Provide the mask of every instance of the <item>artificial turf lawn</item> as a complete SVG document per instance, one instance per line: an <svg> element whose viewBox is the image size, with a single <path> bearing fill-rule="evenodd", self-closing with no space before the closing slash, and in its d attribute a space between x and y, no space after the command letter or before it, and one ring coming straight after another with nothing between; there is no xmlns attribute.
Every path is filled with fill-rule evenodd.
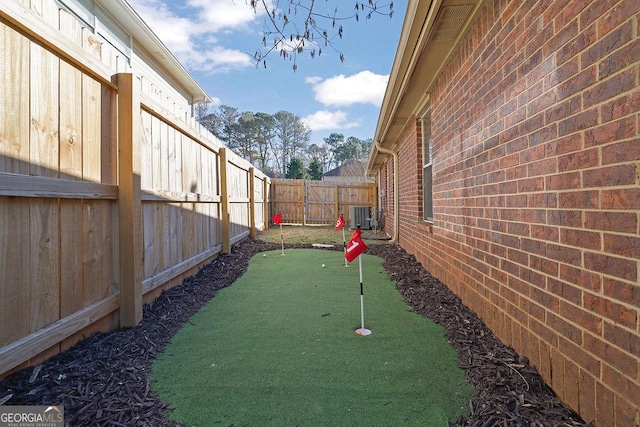
<svg viewBox="0 0 640 427"><path fill-rule="evenodd" d="M151 374L153 391L173 408L172 418L187 426L442 426L464 412L474 389L464 381L463 371L457 367L455 351L446 341L441 327L410 310L387 275L379 257L363 254L365 327L373 332L368 336L359 336L353 331L361 326L359 271L357 259L346 269L342 252L313 249L288 249L284 257L279 250L256 255L250 261L248 271L230 287L221 291L181 329L154 362Z"/></svg>

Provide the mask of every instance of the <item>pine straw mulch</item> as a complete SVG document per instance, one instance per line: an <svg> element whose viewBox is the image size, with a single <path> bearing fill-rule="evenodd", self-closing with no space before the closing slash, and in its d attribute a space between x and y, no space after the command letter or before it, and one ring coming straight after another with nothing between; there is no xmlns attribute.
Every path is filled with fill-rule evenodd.
<svg viewBox="0 0 640 427"><path fill-rule="evenodd" d="M235 246L231 254L220 256L182 284L165 292L152 303L144 306L144 320L137 327L93 335L67 350L34 367L23 369L0 381L0 405L63 405L68 426L180 426L168 418L170 407L151 393L147 372L156 356L185 322L221 289L230 285L245 272L251 256L262 251L280 249L279 245L249 239ZM450 420L450 425L482 427L495 426L586 426L572 410L560 402L535 369L511 349L502 344L473 312L469 309L444 285L432 276L398 245L370 245L368 253L382 257L386 269L409 305L418 313L445 327L447 339L457 351L459 364L466 372L466 378L477 390L468 405L468 413L455 420Z"/></svg>

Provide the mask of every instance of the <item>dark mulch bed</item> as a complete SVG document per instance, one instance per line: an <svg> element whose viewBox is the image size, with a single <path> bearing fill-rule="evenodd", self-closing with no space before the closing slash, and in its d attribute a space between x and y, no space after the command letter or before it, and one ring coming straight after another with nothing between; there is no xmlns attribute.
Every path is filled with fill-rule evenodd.
<svg viewBox="0 0 640 427"><path fill-rule="evenodd" d="M277 249L281 246L253 240L247 240L233 248L232 254L219 257L181 285L163 293L156 301L144 307L144 320L137 327L91 336L66 351L37 366L22 370L0 381L0 405L64 405L66 419L71 426L178 426L167 418L169 407L151 393L147 373L155 356L190 317L221 289L231 284L245 272L251 256L261 251ZM478 426L585 426L575 413L559 401L534 368L498 340L477 316L440 282L429 275L414 257L396 245L371 245L367 253L383 257L385 268L396 282L397 288L415 311L432 319L445 328L447 338L457 352L459 365L466 370L466 379L475 387L476 393L469 405L467 416L451 421L451 425Z"/></svg>

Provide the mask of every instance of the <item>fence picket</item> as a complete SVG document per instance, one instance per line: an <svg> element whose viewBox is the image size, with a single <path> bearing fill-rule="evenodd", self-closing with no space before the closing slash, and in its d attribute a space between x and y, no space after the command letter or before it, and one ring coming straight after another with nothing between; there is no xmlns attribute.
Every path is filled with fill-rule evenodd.
<svg viewBox="0 0 640 427"><path fill-rule="evenodd" d="M61 36L57 29L44 26L18 3L6 2L0 6L0 75L0 220L0 375L55 354L94 332L135 325L142 319L142 304L195 272L204 264L265 225L270 179L242 158L227 150L210 134L177 108L175 115L159 102L157 87L128 73L112 74L118 70L99 62L94 49L76 47L77 37ZM103 59L115 58L107 51Z"/></svg>
<svg viewBox="0 0 640 427"><path fill-rule="evenodd" d="M313 225L329 225L334 224L338 216L342 213L345 217L345 221L349 224L350 206L367 206L376 210L376 188L375 183L343 183L335 181L323 181L284 179L271 179L271 190L270 204L272 215L278 212L282 214L284 223L290 224Z"/></svg>

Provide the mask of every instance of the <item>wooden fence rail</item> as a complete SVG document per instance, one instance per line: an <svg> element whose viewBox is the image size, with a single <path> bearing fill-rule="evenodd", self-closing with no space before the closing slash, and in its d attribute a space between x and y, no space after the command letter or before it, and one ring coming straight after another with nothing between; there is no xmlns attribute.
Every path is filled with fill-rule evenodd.
<svg viewBox="0 0 640 427"><path fill-rule="evenodd" d="M195 272L219 253L229 252L233 244L267 226L269 179L246 161L224 147L198 124L167 112L150 94L141 92L140 79L128 72L108 74L109 68L96 63L85 50L73 47L56 32L38 24L10 1L0 11L0 95L0 377L65 350L92 333L138 324L142 317L142 305Z"/></svg>

